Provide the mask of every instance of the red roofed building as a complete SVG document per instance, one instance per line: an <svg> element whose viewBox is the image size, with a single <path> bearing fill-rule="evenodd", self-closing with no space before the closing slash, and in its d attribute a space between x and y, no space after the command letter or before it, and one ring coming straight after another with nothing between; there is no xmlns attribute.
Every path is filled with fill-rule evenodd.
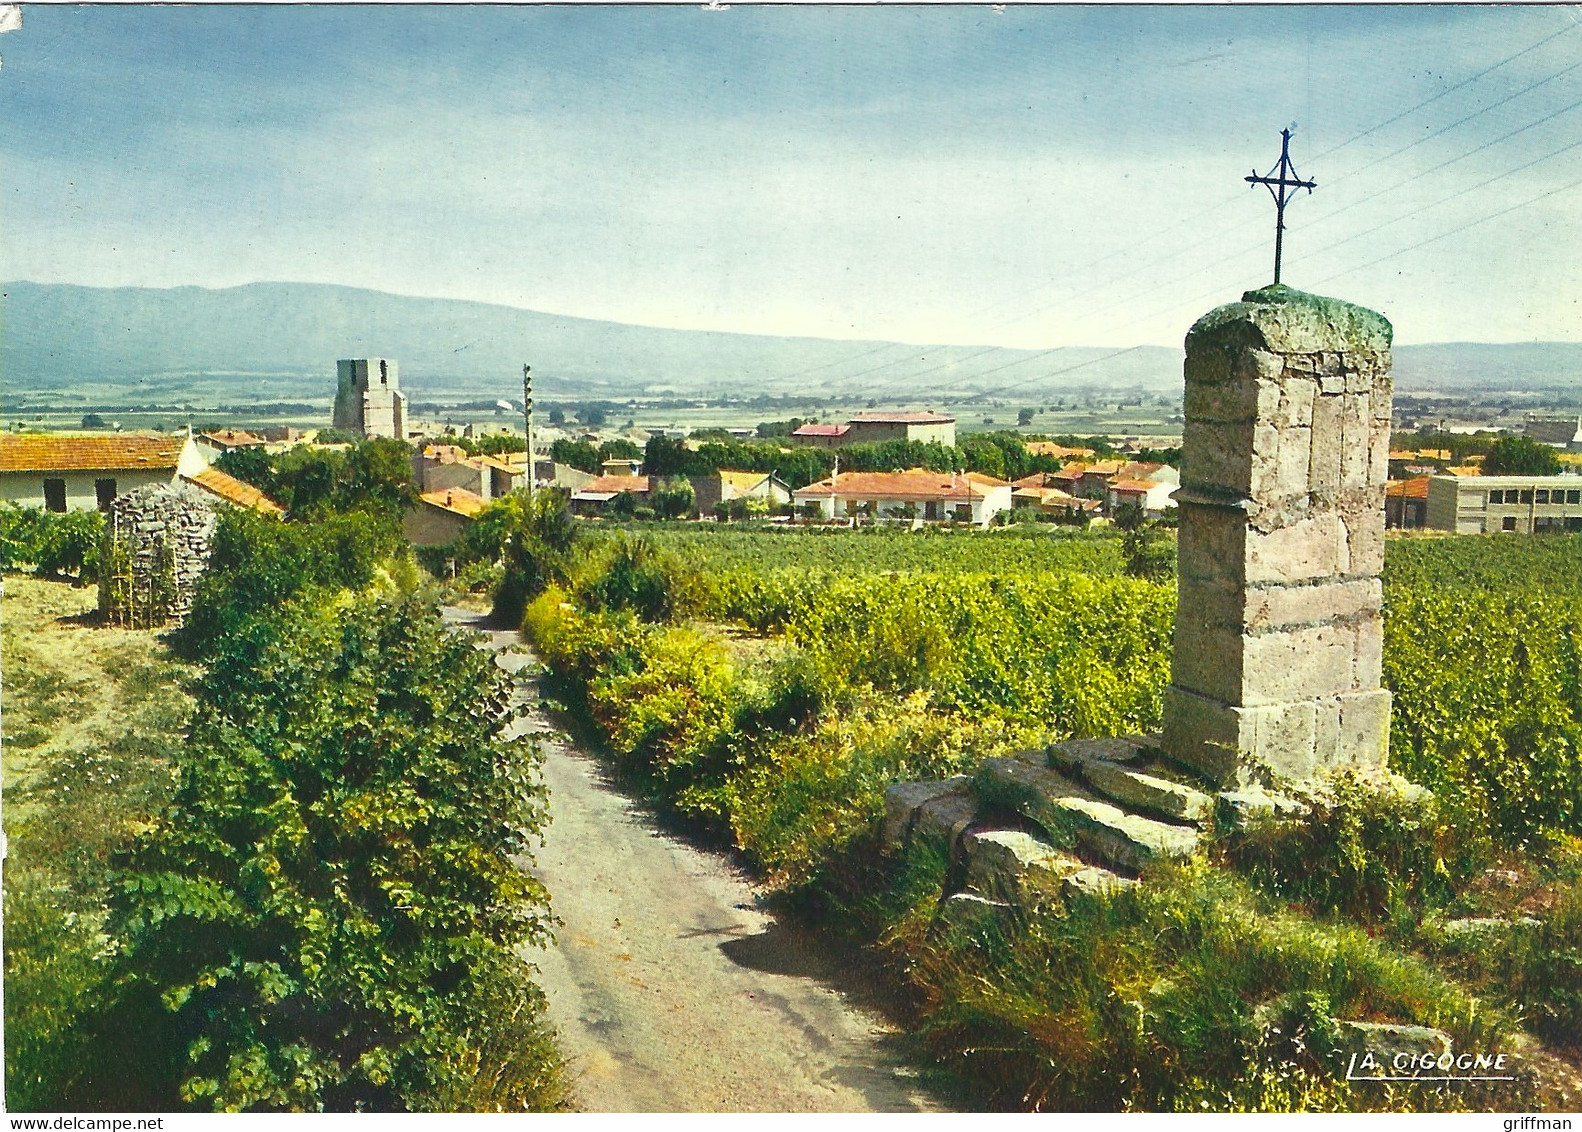
<svg viewBox="0 0 1582 1132"><path fill-rule="evenodd" d="M638 475L604 475L593 479L571 494L570 507L574 513L586 515L598 514L619 495L627 493L645 496L650 492L650 477Z"/></svg>
<svg viewBox="0 0 1582 1132"><path fill-rule="evenodd" d="M955 445L955 418L932 410L897 410L893 411L869 411L854 415L844 425L828 424L806 424L790 433L792 441L817 447L834 448L899 440Z"/></svg>
<svg viewBox="0 0 1582 1132"><path fill-rule="evenodd" d="M915 469L889 473L847 472L815 483L792 493L797 512L810 518L836 519L850 516L888 522L957 522L986 527L995 515L1012 507L1012 484L977 473L945 473Z"/></svg>
<svg viewBox="0 0 1582 1132"><path fill-rule="evenodd" d="M285 509L257 488L216 468L207 468L200 472L182 478L218 500L235 506L249 508L267 515L285 515Z"/></svg>
<svg viewBox="0 0 1582 1132"><path fill-rule="evenodd" d="M475 493L459 488L451 488L425 492L420 495L416 506L403 516L403 530L409 541L418 546L441 546L451 543L463 533L469 523L488 505L488 501Z"/></svg>
<svg viewBox="0 0 1582 1132"><path fill-rule="evenodd" d="M122 434L102 436L16 435L0 435L0 500L56 512L84 509L106 509L117 495L150 484L171 484L180 476L193 476L207 468L202 455L191 436Z"/></svg>
<svg viewBox="0 0 1582 1132"><path fill-rule="evenodd" d="M844 446L850 427L846 425L808 423L800 426L789 434L791 439L795 442L813 447L836 448Z"/></svg>

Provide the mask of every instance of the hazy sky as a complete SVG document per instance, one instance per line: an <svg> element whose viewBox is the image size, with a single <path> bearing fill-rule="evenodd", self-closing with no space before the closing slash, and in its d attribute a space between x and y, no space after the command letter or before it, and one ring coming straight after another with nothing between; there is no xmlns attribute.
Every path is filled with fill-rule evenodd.
<svg viewBox="0 0 1582 1132"><path fill-rule="evenodd" d="M1276 161L1280 129L1294 122L1296 168L1319 185L1288 212L1285 282L1374 306L1395 321L1398 341L1582 339L1582 10L1574 7L1010 7L905 8L335 7L24 7L25 27L0 37L0 277L107 285L228 285L264 279L330 282L668 326L1023 346L1177 344L1195 315L1269 280L1274 210L1266 192L1241 180Z"/></svg>

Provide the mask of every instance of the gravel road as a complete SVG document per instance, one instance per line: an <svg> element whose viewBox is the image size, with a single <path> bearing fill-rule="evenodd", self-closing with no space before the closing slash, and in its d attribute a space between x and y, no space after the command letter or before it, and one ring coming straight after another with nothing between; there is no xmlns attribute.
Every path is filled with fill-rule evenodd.
<svg viewBox="0 0 1582 1132"><path fill-rule="evenodd" d="M924 1092L900 1053L904 1040L894 1027L851 1000L862 992L860 970L811 935L756 909L751 880L724 857L667 834L643 809L612 786L595 760L567 745L535 710L519 726L543 735L552 822L534 870L546 884L561 924L556 946L536 957L550 1012L572 1064L575 1097L581 1110L609 1112L752 1111L935 1111L941 1107ZM520 672L518 694L526 703L538 703L531 656L505 650L518 642L515 633L487 632L502 668ZM446 610L450 622L481 629L474 614Z"/></svg>

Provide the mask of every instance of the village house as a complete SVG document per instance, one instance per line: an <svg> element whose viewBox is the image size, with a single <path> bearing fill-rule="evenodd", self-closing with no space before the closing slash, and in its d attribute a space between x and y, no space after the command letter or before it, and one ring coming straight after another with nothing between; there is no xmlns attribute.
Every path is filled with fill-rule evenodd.
<svg viewBox="0 0 1582 1132"><path fill-rule="evenodd" d="M1140 508L1149 518L1159 518L1167 510L1175 507L1173 495L1180 484L1169 480L1157 479L1118 479L1110 483L1107 501L1108 513L1113 514L1120 508L1130 506Z"/></svg>
<svg viewBox="0 0 1582 1132"><path fill-rule="evenodd" d="M1092 460L1096 454L1092 449L1077 447L1069 447L1046 441L1028 441L1025 446L1029 454L1067 461Z"/></svg>
<svg viewBox="0 0 1582 1132"><path fill-rule="evenodd" d="M276 515L284 514L284 508L256 488L208 464L195 438L185 435L159 436L122 434L91 437L49 435L27 436L0 435L0 501L56 512L92 509L107 511L114 498L145 485L187 482L219 501Z"/></svg>
<svg viewBox="0 0 1582 1132"><path fill-rule="evenodd" d="M1463 533L1553 533L1582 531L1582 476L1509 476L1435 475L1427 478L1426 527Z"/></svg>
<svg viewBox="0 0 1582 1132"><path fill-rule="evenodd" d="M21 435L0 435L0 500L55 512L84 509L106 510L117 495L150 484L172 484L179 477L197 475L208 466L191 435L163 435L121 434L107 436Z"/></svg>
<svg viewBox="0 0 1582 1132"><path fill-rule="evenodd" d="M804 424L790 434L790 439L795 443L827 448L836 448L897 440L940 444L950 446L955 444L955 417L928 410L915 411L874 411L855 414L844 425Z"/></svg>
<svg viewBox="0 0 1582 1132"><path fill-rule="evenodd" d="M602 513L608 504L621 494L632 494L646 498L651 489L650 478L642 475L603 475L593 479L572 493L569 501L572 512L581 515L596 515Z"/></svg>
<svg viewBox="0 0 1582 1132"><path fill-rule="evenodd" d="M403 516L403 531L408 540L418 546L440 546L449 544L461 535L477 515L489 502L473 492L458 488L429 491L420 494L416 505Z"/></svg>
<svg viewBox="0 0 1582 1132"><path fill-rule="evenodd" d="M208 431L197 435L195 439L206 460L211 461L227 452L240 449L253 449L266 450L267 442L264 437L241 429L223 428Z"/></svg>
<svg viewBox="0 0 1582 1132"><path fill-rule="evenodd" d="M1075 515L1079 513L1096 514L1102 511L1103 504L1097 500L1081 499L1059 488L1042 486L1042 476L1032 476L1012 487L1013 506L1031 508L1047 515Z"/></svg>
<svg viewBox="0 0 1582 1132"><path fill-rule="evenodd" d="M888 473L847 472L815 483L792 493L797 512L809 518L836 519L851 516L891 522L955 522L987 527L995 515L1012 507L1012 484L978 473L934 472L916 468L905 471Z"/></svg>
<svg viewBox="0 0 1582 1132"><path fill-rule="evenodd" d="M1427 505L1430 476L1425 474L1411 479L1389 481L1386 486L1385 507L1386 527L1392 529L1420 529L1427 526Z"/></svg>
<svg viewBox="0 0 1582 1132"><path fill-rule="evenodd" d="M421 493L460 488L487 501L496 500L527 486L526 459L522 452L512 452L489 456L469 456L461 446L445 444L427 444L412 456L413 477ZM535 486L552 486L575 492L596 477L541 455L534 462Z"/></svg>
<svg viewBox="0 0 1582 1132"><path fill-rule="evenodd" d="M716 507L736 499L761 499L768 510L791 503L791 488L772 473L721 470L708 475L688 477L694 491L696 512L701 516L713 515Z"/></svg>
<svg viewBox="0 0 1582 1132"><path fill-rule="evenodd" d="M602 461L601 466L602 475L607 477L614 476L637 476L641 472L643 461L637 458L610 458Z"/></svg>
<svg viewBox="0 0 1582 1132"><path fill-rule="evenodd" d="M1112 510L1127 504L1139 506L1155 518L1175 505L1173 494L1180 484L1179 471L1172 466L1156 462L1107 460L1092 462L1071 462L1056 472L1031 474L1013 485L1021 500L1047 511L1059 511L1066 507L1065 497L1094 503L1088 510ZM1050 491L1059 492L1059 496L1049 496Z"/></svg>

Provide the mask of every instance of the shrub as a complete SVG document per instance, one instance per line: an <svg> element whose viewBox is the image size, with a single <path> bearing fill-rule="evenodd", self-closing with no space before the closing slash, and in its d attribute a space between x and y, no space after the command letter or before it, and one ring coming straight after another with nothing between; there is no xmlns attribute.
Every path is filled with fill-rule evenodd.
<svg viewBox="0 0 1582 1132"><path fill-rule="evenodd" d="M446 631L432 608L410 600L391 607L363 597L344 610L275 609L209 642L213 662L200 688L176 802L131 852L113 895L112 933L121 941L113 996L93 1031L99 1055L84 1060L82 1086L132 1108L415 1110L460 1103L518 1110L556 1104L556 1076L538 993L517 950L547 941L546 895L517 861L545 821L544 797L526 741L497 738L509 709L509 681L471 641Z"/></svg>
<svg viewBox="0 0 1582 1132"><path fill-rule="evenodd" d="M641 535L621 534L610 543L578 585L578 596L593 610L625 610L648 622L662 622L688 615L698 606L700 595L698 578L675 556L657 548L652 541Z"/></svg>

